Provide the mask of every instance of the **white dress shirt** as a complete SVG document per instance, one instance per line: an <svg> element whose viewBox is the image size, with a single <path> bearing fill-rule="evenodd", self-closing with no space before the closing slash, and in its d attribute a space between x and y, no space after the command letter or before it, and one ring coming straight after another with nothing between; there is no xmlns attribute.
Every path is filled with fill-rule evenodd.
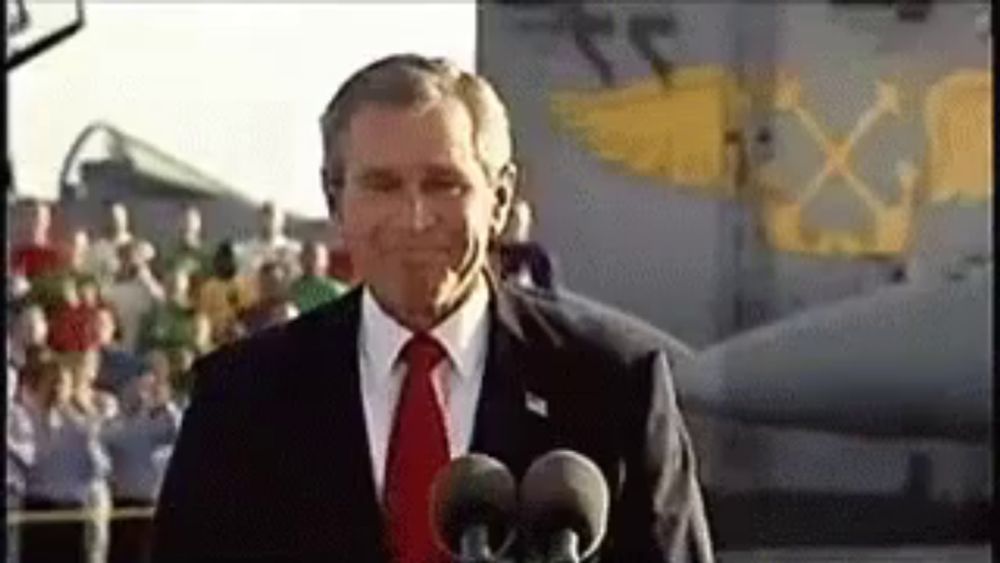
<svg viewBox="0 0 1000 563"><path fill-rule="evenodd" d="M106 300L112 305L117 314L122 336L122 346L126 351L134 353L138 350L139 339L143 318L162 297L161 289L137 278L126 280L119 280L108 288L105 293Z"/></svg>
<svg viewBox="0 0 1000 563"><path fill-rule="evenodd" d="M99 238L90 245L85 255L83 269L95 276L103 288L113 283L116 272L120 269L119 250L122 246L133 241L131 234L115 240L104 238Z"/></svg>
<svg viewBox="0 0 1000 563"><path fill-rule="evenodd" d="M446 424L451 458L467 453L471 443L474 420L484 372L487 346L489 290L485 278L480 279L471 295L456 311L429 332L447 352L447 357L431 372L435 386L446 407ZM414 333L400 325L381 308L367 287L363 292L361 323L358 344L362 397L376 491L381 499L384 486L386 459L395 412L406 370L405 363L399 357L401 350Z"/></svg>

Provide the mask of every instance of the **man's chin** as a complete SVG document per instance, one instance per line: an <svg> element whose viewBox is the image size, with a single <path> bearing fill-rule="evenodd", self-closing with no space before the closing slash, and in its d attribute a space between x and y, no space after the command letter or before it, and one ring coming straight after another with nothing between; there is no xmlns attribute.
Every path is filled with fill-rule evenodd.
<svg viewBox="0 0 1000 563"><path fill-rule="evenodd" d="M451 312L454 307L456 301L460 301L447 284L410 284L400 289L398 305L405 316L424 319L431 319L436 322Z"/></svg>
<svg viewBox="0 0 1000 563"><path fill-rule="evenodd" d="M402 304L407 310L431 312L436 311L446 305L446 292L441 288L437 286L422 286L412 287L403 288L401 294L402 300Z"/></svg>

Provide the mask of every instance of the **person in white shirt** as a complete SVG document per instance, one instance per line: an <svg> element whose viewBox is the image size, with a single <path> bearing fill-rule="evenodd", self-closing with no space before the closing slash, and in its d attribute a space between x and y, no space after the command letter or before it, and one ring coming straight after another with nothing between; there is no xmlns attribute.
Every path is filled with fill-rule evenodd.
<svg viewBox="0 0 1000 563"><path fill-rule="evenodd" d="M121 266L120 253L123 247L131 243L135 237L130 230L129 213L123 202L111 202L108 208L108 221L106 229L102 236L93 242L90 246L85 263L103 286L112 283Z"/></svg>
<svg viewBox="0 0 1000 563"><path fill-rule="evenodd" d="M134 241L123 247L121 253L122 267L116 279L106 291L105 298L112 305L117 316L121 335L122 348L128 352L136 353L143 317L153 308L154 304L164 299L164 290L151 271L149 263L149 252L144 243Z"/></svg>
<svg viewBox="0 0 1000 563"><path fill-rule="evenodd" d="M265 263L274 262L280 262L290 268L293 275L297 275L301 242L285 234L286 219L283 211L272 202L267 202L260 207L260 232L255 236L237 243L236 248L237 261L240 274L250 277L256 277L258 271Z"/></svg>

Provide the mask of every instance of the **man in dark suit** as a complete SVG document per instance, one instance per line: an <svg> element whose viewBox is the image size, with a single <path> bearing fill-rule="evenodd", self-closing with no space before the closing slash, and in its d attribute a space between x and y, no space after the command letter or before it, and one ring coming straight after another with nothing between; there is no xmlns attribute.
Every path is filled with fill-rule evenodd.
<svg viewBox="0 0 1000 563"><path fill-rule="evenodd" d="M157 561L319 559L348 562L391 561L422 563L445 560L431 538L427 496L430 479L449 459L473 450L501 459L519 479L533 460L555 448L571 448L593 459L604 473L613 498L600 561L712 561L712 555L691 445L676 403L670 374L667 337L642 323L554 293L517 289L498 282L487 266L488 249L502 231L513 196L516 175L505 108L488 82L444 61L404 55L385 58L359 71L341 87L323 115L325 191L363 284L339 300L218 351L195 364L196 386L161 494L156 520Z"/></svg>

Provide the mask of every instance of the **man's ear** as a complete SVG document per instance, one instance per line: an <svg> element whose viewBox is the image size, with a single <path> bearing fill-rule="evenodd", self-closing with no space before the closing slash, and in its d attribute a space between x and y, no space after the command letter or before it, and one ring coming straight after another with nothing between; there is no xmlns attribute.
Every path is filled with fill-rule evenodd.
<svg viewBox="0 0 1000 563"><path fill-rule="evenodd" d="M338 219L339 207L337 204L337 188L334 183L327 166L322 166L320 170L321 180L321 184L324 196L328 209L328 213L331 218Z"/></svg>
<svg viewBox="0 0 1000 563"><path fill-rule="evenodd" d="M518 169L515 163L509 161L500 169L494 189L495 193L495 198L492 221L492 238L497 241L504 231L508 222L517 187Z"/></svg>

